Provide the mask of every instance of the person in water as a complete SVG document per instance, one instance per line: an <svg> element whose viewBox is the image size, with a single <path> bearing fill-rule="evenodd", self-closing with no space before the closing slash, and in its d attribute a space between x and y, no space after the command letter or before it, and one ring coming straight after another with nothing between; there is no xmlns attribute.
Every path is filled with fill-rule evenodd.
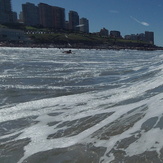
<svg viewBox="0 0 163 163"><path fill-rule="evenodd" d="M69 54L73 52L70 50L66 51L63 52Z"/></svg>

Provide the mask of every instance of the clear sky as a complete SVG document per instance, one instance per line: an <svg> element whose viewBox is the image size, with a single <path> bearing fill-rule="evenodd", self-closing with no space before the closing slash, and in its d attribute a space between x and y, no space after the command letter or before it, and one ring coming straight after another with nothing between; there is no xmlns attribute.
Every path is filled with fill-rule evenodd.
<svg viewBox="0 0 163 163"><path fill-rule="evenodd" d="M69 12L71 10L78 12L80 18L83 17L87 18L89 20L90 28L90 32L98 32L104 27L109 30L116 30L120 31L122 36L129 34L143 33L146 31L153 31L155 35L155 44L159 46L163 46L163 0L11 0L12 4L12 9L18 13L22 10L21 4L28 2L33 3L37 5L41 2L51 5L65 8L66 14L66 20Z"/></svg>

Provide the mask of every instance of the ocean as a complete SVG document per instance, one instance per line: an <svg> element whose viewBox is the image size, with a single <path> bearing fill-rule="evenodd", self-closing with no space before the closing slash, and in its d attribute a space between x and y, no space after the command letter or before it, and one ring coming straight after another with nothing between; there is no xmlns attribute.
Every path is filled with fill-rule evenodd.
<svg viewBox="0 0 163 163"><path fill-rule="evenodd" d="M63 49L51 48L0 48L0 157L0 163L153 163L163 163L163 143L162 139L163 135L163 51L112 50L78 49L73 49L71 54L65 54Z"/></svg>

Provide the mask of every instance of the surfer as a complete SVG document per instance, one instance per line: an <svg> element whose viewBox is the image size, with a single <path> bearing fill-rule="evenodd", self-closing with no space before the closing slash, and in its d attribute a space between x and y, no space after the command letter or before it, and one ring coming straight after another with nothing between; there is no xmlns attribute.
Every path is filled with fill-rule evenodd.
<svg viewBox="0 0 163 163"><path fill-rule="evenodd" d="M72 53L72 50L66 50L68 51L64 51L63 53L70 54Z"/></svg>

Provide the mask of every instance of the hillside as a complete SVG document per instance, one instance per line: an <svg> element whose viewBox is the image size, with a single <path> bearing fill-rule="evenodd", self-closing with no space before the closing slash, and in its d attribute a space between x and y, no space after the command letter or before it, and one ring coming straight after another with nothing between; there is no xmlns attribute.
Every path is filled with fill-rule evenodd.
<svg viewBox="0 0 163 163"><path fill-rule="evenodd" d="M146 42L129 40L114 38L107 37L103 37L93 34L74 33L44 33L40 34L34 33L36 34L29 34L29 36L31 40L34 44L51 44L56 46L58 45L66 47L70 47L68 46L82 48L82 47L89 48L113 48L117 47L122 48L153 48L157 47Z"/></svg>

